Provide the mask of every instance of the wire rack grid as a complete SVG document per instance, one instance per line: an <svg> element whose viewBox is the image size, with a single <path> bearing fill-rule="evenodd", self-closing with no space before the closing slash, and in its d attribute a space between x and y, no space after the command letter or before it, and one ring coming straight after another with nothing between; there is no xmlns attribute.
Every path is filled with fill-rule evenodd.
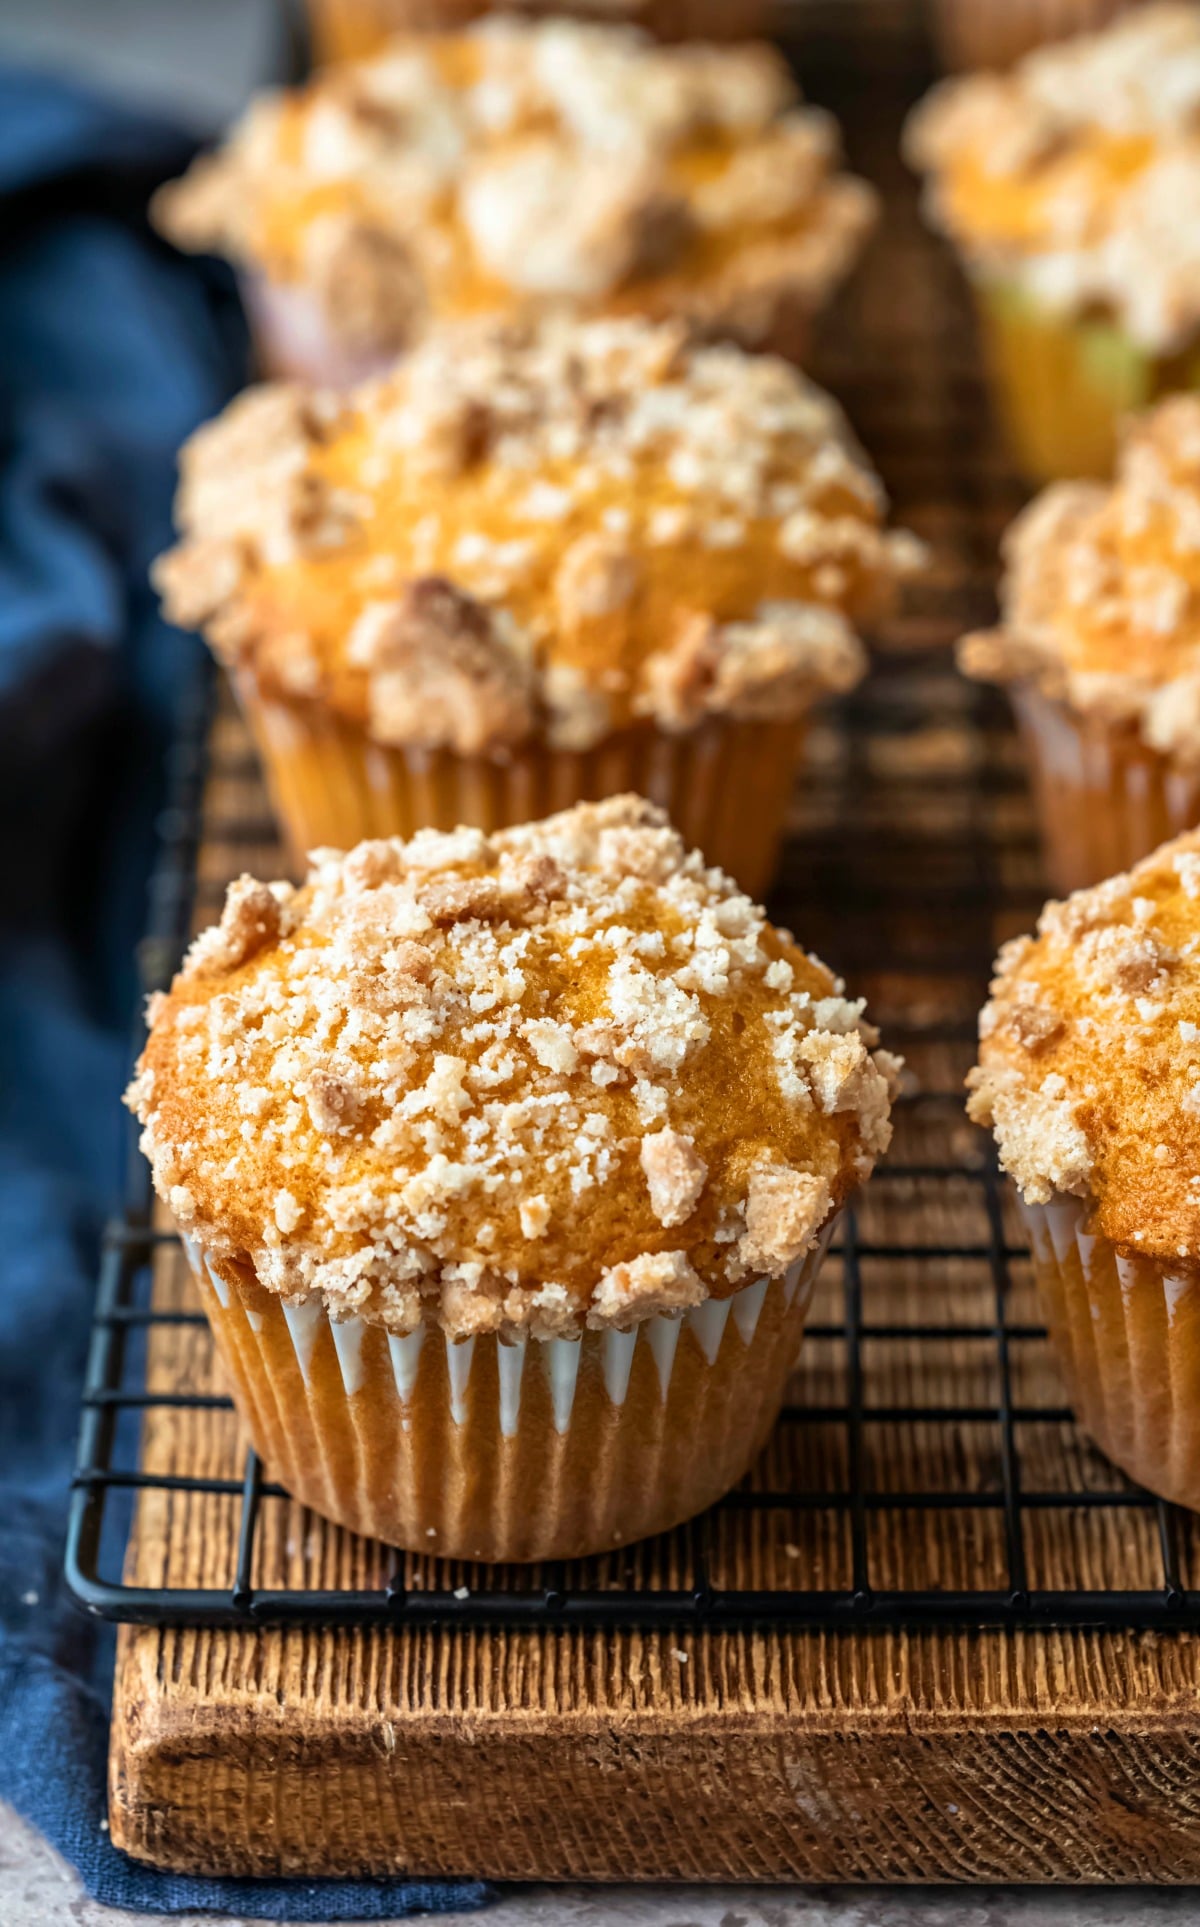
<svg viewBox="0 0 1200 1927"><path fill-rule="evenodd" d="M991 608L997 537L1022 497L992 437L963 292L949 258L923 233L897 154L900 112L928 76L919 50L884 36L887 72L863 75L864 41L832 29L808 49L810 89L842 115L854 159L882 185L888 212L881 241L829 330L820 375L841 397L885 476L899 516L932 541L939 561L930 580L881 638L871 677L816 728L772 911L849 979L910 1067L891 1154L842 1221L775 1438L743 1484L707 1515L654 1542L569 1566L485 1569L370 1546L303 1512L269 1477L239 1432L171 1234L157 1223L144 1164L132 1159L127 1208L104 1246L67 1546L67 1580L83 1607L102 1618L148 1624L353 1624L641 1629L1007 1627L1200 1629L1200 1524L1122 1479L1074 1427L1038 1318L1024 1248L989 1146L962 1115L962 1078L972 1059L975 1019L998 941L1031 923L1044 894L1030 803L1005 705L954 675L946 645ZM203 681L176 744L142 969L148 990L167 982L191 930L215 914L227 880L243 868L277 874L281 860L251 751L226 695Z"/></svg>

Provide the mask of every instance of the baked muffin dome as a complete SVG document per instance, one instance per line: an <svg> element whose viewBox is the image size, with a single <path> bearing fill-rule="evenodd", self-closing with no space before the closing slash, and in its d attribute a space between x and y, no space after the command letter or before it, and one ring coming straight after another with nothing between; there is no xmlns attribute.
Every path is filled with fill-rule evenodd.
<svg viewBox="0 0 1200 1927"><path fill-rule="evenodd" d="M622 797L488 837L473 830L364 844L347 855L320 852L304 886L236 882L219 925L197 940L169 994L153 1001L149 1038L131 1092L159 1193L215 1265L250 1266L262 1286L293 1300L317 1293L334 1317L358 1316L399 1333L438 1323L451 1335L573 1336L583 1327L619 1327L734 1293L747 1279L780 1276L816 1244L823 1226L889 1143L889 1087L897 1068L838 983L638 798Z"/></svg>
<svg viewBox="0 0 1200 1927"><path fill-rule="evenodd" d="M1062 1193L1089 1201L1088 1229L1124 1251L1154 1260L1174 1274L1200 1269L1200 856L1200 830L1169 843L1127 873L1045 908L1036 935L1006 945L980 1025L980 1065L972 1076L971 1116L995 1131L1002 1163L1029 1203L1044 1204Z"/></svg>
<svg viewBox="0 0 1200 1927"><path fill-rule="evenodd" d="M812 310L847 270L874 218L875 198L866 184L837 173L838 139L829 116L801 106L783 59L767 46L662 48L623 27L498 18L455 34L402 36L369 60L324 72L303 90L258 99L223 149L158 194L153 212L164 232L181 246L225 253L279 285L304 287L347 348L387 354L411 346L433 321L564 304L580 309L678 315L761 344L786 309Z"/></svg>
<svg viewBox="0 0 1200 1927"><path fill-rule="evenodd" d="M1183 3L1137 8L1102 32L1037 51L1007 75L984 74L944 82L920 105L909 122L905 146L912 164L929 175L927 208L933 223L951 236L974 270L989 279L1012 280L1046 308L1077 315L1097 310L1118 320L1132 341L1159 354L1186 346L1200 326L1200 8Z"/></svg>
<svg viewBox="0 0 1200 1927"><path fill-rule="evenodd" d="M1113 484L1063 483L1048 488L1015 522L1005 543L1009 569L1002 593L1002 623L998 629L964 638L958 657L967 674L990 680L1028 684L1081 715L1134 726L1147 745L1183 764L1200 764L1200 398L1180 396L1127 423Z"/></svg>
<svg viewBox="0 0 1200 1927"><path fill-rule="evenodd" d="M265 690L326 704L380 742L503 755L531 737L579 750L642 718L681 731L712 715L783 717L800 713L821 690L848 688L865 667L855 625L878 614L923 554L913 537L883 532L884 497L835 404L784 362L691 342L677 324L548 321L532 328L487 324L433 337L385 378L345 396L278 385L248 392L185 449L178 512L183 539L156 570L168 616L204 631L227 664L248 667Z"/></svg>

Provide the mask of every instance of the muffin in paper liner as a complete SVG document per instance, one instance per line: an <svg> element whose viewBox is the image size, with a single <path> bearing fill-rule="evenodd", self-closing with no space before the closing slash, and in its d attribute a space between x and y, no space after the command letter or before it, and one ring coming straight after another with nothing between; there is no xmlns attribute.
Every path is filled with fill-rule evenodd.
<svg viewBox="0 0 1200 1927"><path fill-rule="evenodd" d="M1050 882L1061 893L1094 884L1142 859L1166 839L1200 822L1200 564L1192 527L1200 511L1200 398L1176 396L1126 423L1112 486L1083 482L1054 485L1017 518L1006 538L1000 626L962 639L957 660L968 675L1008 686L1028 754Z"/></svg>
<svg viewBox="0 0 1200 1927"><path fill-rule="evenodd" d="M645 726L615 732L588 750L555 749L543 744L515 747L506 757L466 756L444 748L392 747L372 742L361 730L320 705L265 694L250 674L236 677L238 696L261 756L272 799L298 864L314 848L351 846L371 836L410 836L425 826L448 831L465 824L491 832L586 801L633 791L662 807L687 843L700 848L752 896L762 897L772 880L805 739L805 718L779 723L718 717L684 733L672 734Z"/></svg>
<svg viewBox="0 0 1200 1927"><path fill-rule="evenodd" d="M1079 1422L1123 1471L1162 1497L1200 1510L1200 842L1200 832L1192 829L1125 872L1044 908L1035 937L1014 939L1001 951L989 1002L981 1015L979 1061L969 1080L971 1117L994 1132L1001 1165L1013 1181L1031 1245L1034 1281L1051 1344Z"/></svg>
<svg viewBox="0 0 1200 1927"><path fill-rule="evenodd" d="M155 569L169 616L203 629L240 691L290 844L298 851L461 823L490 830L581 801L634 789L663 804L686 837L757 895L769 885L812 705L858 681L867 658L857 629L883 614L925 555L914 536L884 528L884 495L835 404L783 361L693 341L672 324L555 321L517 330L489 323L429 340L382 381L345 393L271 386L251 391L184 449L178 512L182 541Z"/></svg>
<svg viewBox="0 0 1200 1927"><path fill-rule="evenodd" d="M890 1102L899 1068L840 984L640 799L622 796L488 836L462 828L320 852L304 885L235 883L219 924L196 940L169 994L152 1000L149 1034L128 1099L141 1121L156 1188L184 1236L239 1409L266 1465L291 1493L336 1520L387 1541L469 1557L526 1559L592 1552L665 1528L712 1502L744 1473L774 1421L801 1336L812 1284L838 1213L890 1142Z"/></svg>
<svg viewBox="0 0 1200 1927"><path fill-rule="evenodd" d="M937 48L944 64L953 69L1005 68L1039 45L1095 30L1140 0L933 0L932 17Z"/></svg>
<svg viewBox="0 0 1200 1927"><path fill-rule="evenodd" d="M1200 383L1200 130L1191 80L1200 46L1200 10L1169 0L1127 11L1108 26L1032 52L1008 74L982 73L941 82L913 112L905 133L906 156L925 177L927 218L954 242L975 294L990 382L998 414L1020 468L1032 482L1109 473L1121 414ZM1004 8L1014 25L1024 10ZM978 9L963 5L964 26Z"/></svg>
<svg viewBox="0 0 1200 1927"><path fill-rule="evenodd" d="M457 1341L423 1327L401 1337L357 1318L333 1322L318 1299L290 1305L259 1284L249 1268L210 1260L188 1239L183 1240L240 1414L269 1475L310 1508L355 1531L412 1550L493 1562L577 1557L661 1532L705 1509L733 1486L754 1461L774 1426L799 1346L812 1291L833 1227L822 1229L817 1246L780 1278L756 1280L726 1299L711 1299L680 1314L654 1316L628 1330L591 1331L577 1338L503 1340L492 1334Z"/></svg>
<svg viewBox="0 0 1200 1927"><path fill-rule="evenodd" d="M302 88L257 97L225 143L155 195L152 217L175 245L228 257L247 275L265 366L339 380L347 363L381 369L434 329L481 315L518 321L553 312L679 320L699 331L755 348L798 351L802 325L821 312L855 263L878 214L874 189L842 170L838 130L828 114L804 105L784 57L767 43L663 45L621 20L547 19L533 13L448 22L444 32L397 31L370 57L323 68ZM709 0L649 0L662 25Z"/></svg>
<svg viewBox="0 0 1200 1927"><path fill-rule="evenodd" d="M1107 1239L1089 1234L1090 1208L1082 1199L1057 1194L1044 1204L1020 1202L1021 1214L1029 1233L1038 1299L1076 1417L1111 1460L1135 1480L1168 1501L1200 1511L1200 1277L1167 1269L1161 1262L1122 1252Z"/></svg>

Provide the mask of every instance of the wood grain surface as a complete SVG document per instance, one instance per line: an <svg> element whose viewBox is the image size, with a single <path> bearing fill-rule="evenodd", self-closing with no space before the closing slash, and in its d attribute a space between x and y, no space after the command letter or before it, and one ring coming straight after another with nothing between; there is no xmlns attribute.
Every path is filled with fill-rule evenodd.
<svg viewBox="0 0 1200 1927"><path fill-rule="evenodd" d="M111 1824L115 1843L158 1866L233 1873L422 1872L555 1880L1200 1881L1200 1647L1191 1635L1037 1632L627 1634L126 1629L120 1639L112 1729ZM773 909L851 979L907 1054L913 1083L889 1161L861 1202L863 1245L987 1247L989 1225L977 1172L984 1148L956 1103L993 943L1031 922L1042 890L1030 809L1005 719L953 676L946 645L989 611L999 534L1021 498L992 435L957 270L922 230L895 150L902 100L922 79L889 40L885 72L863 78L863 52L832 41L815 51L809 90L844 116L854 160L883 186L889 214L868 263L830 323L820 375L845 401L905 520L937 546L934 574L881 639L870 732L853 706L815 732ZM870 1580L875 1587L1002 1588L1009 1581L1001 1510L971 1502L998 1491L1003 1472L996 1346L986 1338L937 1343L903 1334L864 1345L865 1488L914 1498L871 1508L866 1525ZM830 1338L806 1341L788 1401L811 1416L780 1427L749 1485L796 1492L796 1508L718 1512L704 1529L714 1586L851 1585L846 1511L813 1498L847 1490L846 1427L810 1411L846 1399L845 1347ZM1031 1587L1142 1587L1162 1583L1153 1513L1045 1505L1026 1512L1023 1550ZM227 704L217 722L197 916L207 922L230 875L282 866L244 733ZM129 1572L143 1584L230 1584L236 1559L237 1499L151 1491L141 1497ZM931 1256L863 1258L863 1300L874 1323L991 1322L995 1285L986 1257ZM389 1557L281 1499L264 1501L255 1584L338 1588L382 1583ZM245 1445L229 1412L155 1409L145 1419L142 1462L153 1471L240 1478ZM1025 1488L1073 1493L1121 1486L1071 1423L1031 1417L1016 1428ZM591 1586L686 1584L694 1546L687 1529L588 1565ZM206 1330L156 1328L148 1360L151 1384L168 1391L221 1389ZM1062 1391L1042 1340L1013 1348L1013 1398L1023 1411L1061 1406ZM973 1424L869 1419L871 1408L934 1403L985 1407ZM168 1247L154 1285L160 1307L195 1305L185 1267ZM841 1319L839 1262L828 1262L811 1318L827 1326ZM1013 1264L1009 1322L1036 1322L1026 1266ZM431 1560L408 1559L409 1587L447 1582ZM921 1507L922 1493L961 1490L963 1509ZM1193 1583L1194 1544L1181 1532L1184 1583ZM919 1168L951 1162L961 1177L921 1177Z"/></svg>

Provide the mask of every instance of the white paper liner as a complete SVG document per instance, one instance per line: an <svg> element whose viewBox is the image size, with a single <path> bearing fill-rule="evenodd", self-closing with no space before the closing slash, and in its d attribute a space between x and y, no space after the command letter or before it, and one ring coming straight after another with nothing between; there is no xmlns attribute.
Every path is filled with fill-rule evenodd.
<svg viewBox="0 0 1200 1927"><path fill-rule="evenodd" d="M652 1317L628 1331L586 1332L581 1338L500 1342L493 1334L456 1342L436 1328L395 1336L355 1318L334 1322L318 1299L287 1305L247 1276L247 1285L230 1282L189 1239L184 1241L245 1420L272 1477L316 1510L375 1537L454 1557L528 1560L598 1551L665 1528L709 1504L741 1476L774 1424L833 1222L815 1249L779 1280L756 1280L726 1301L709 1300L681 1315Z"/></svg>
<svg viewBox="0 0 1200 1927"><path fill-rule="evenodd" d="M1108 1456L1134 1479L1165 1498L1200 1511L1200 1276L1169 1272L1151 1259L1122 1255L1107 1239L1087 1233L1088 1202L1060 1195L1044 1206L1017 1200L1030 1236L1039 1301L1076 1416Z"/></svg>
<svg viewBox="0 0 1200 1927"><path fill-rule="evenodd" d="M1028 685L1016 685L1010 692L1031 758L1049 878L1055 891L1064 895L1125 871L1170 838L1200 823L1200 771L1185 768L1141 742L1128 727L1116 730L1101 719L1079 716Z"/></svg>

